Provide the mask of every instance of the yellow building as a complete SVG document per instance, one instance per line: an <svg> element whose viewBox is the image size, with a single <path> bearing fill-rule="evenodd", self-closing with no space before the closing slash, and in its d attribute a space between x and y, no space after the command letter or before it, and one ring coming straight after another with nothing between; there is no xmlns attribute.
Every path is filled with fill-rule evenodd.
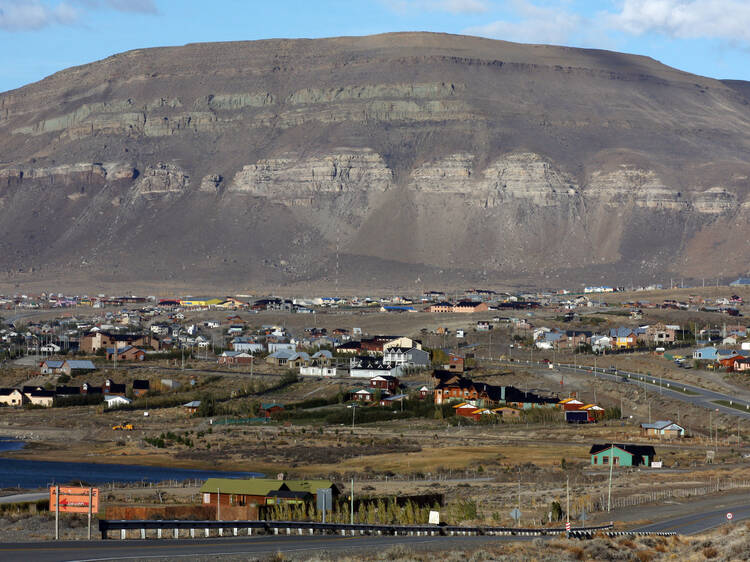
<svg viewBox="0 0 750 562"><path fill-rule="evenodd" d="M180 305L186 307L202 307L202 308L219 305L223 303L226 299L212 298L192 298L188 299L180 299Z"/></svg>

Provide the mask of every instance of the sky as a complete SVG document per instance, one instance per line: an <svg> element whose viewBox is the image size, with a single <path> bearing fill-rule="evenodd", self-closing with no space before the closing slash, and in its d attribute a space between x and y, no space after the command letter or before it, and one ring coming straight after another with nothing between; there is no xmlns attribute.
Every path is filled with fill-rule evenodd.
<svg viewBox="0 0 750 562"><path fill-rule="evenodd" d="M0 93L40 79L62 69L100 59L130 49L201 42L375 34L396 31L430 31L474 35L511 41L607 49L649 56L681 70L716 78L750 80L750 0L275 0L0 0Z"/></svg>

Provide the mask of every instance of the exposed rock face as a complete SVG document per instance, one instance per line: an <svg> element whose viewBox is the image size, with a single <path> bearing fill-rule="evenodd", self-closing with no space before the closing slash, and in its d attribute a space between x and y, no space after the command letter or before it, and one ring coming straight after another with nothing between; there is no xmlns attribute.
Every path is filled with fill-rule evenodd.
<svg viewBox="0 0 750 562"><path fill-rule="evenodd" d="M180 193L184 192L189 186L189 176L184 173L181 168L173 164L160 162L153 166L149 166L139 178L134 187L135 195L158 195Z"/></svg>
<svg viewBox="0 0 750 562"><path fill-rule="evenodd" d="M619 282L649 280L664 273L707 276L743 274L750 262L750 86L684 74L646 58L596 51L521 45L473 38L430 34L396 34L362 38L208 44L126 53L66 71L0 97L0 268L11 281L30 269L56 280L83 265L85 278L193 284L219 282L228 287L338 279L362 288L429 283L501 283L505 280L548 285L570 280Z"/></svg>

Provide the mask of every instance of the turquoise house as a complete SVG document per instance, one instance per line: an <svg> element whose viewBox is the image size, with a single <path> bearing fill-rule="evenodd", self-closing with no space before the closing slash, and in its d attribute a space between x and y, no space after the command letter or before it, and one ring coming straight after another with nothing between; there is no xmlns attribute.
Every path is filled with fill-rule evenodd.
<svg viewBox="0 0 750 562"><path fill-rule="evenodd" d="M618 444L595 444L590 448L591 462L591 466L598 466L609 467L611 462L616 466L624 466L628 467L643 466L649 467L655 456L655 451L653 447L649 446Z"/></svg>

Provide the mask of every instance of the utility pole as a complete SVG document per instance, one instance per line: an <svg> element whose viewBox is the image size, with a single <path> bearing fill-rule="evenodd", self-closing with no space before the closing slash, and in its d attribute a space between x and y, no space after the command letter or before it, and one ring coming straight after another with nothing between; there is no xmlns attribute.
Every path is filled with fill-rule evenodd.
<svg viewBox="0 0 750 562"><path fill-rule="evenodd" d="M353 526L354 522L354 479L352 476L351 481L351 492L350 497L351 495L350 514L350 522Z"/></svg>
<svg viewBox="0 0 750 562"><path fill-rule="evenodd" d="M614 450L614 446L612 444L610 451L609 463L610 465L609 481L608 490L608 504L607 511L610 512L611 510L611 499L612 483L613 471L614 459L613 454Z"/></svg>
<svg viewBox="0 0 750 562"><path fill-rule="evenodd" d="M520 513L521 497L521 481L520 468L519 466L518 475L518 489L517 508ZM517 521L517 526L520 526L520 516Z"/></svg>
<svg viewBox="0 0 750 562"><path fill-rule="evenodd" d="M653 423L652 422L651 413L651 403L649 400L648 404L648 408L649 424Z"/></svg>
<svg viewBox="0 0 750 562"><path fill-rule="evenodd" d="M570 475L566 476L566 527L569 525L570 521L570 506L569 483L569 476ZM569 537L569 532L567 536Z"/></svg>
<svg viewBox="0 0 750 562"><path fill-rule="evenodd" d="M221 520L220 513L220 489L221 488L217 487L217 521L219 521Z"/></svg>

